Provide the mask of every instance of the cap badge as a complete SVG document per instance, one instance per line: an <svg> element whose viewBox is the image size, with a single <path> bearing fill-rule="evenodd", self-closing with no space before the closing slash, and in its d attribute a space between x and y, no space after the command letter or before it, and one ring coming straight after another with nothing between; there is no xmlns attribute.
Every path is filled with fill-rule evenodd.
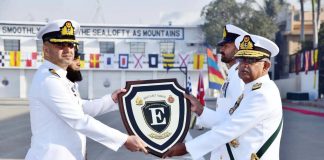
<svg viewBox="0 0 324 160"><path fill-rule="evenodd" d="M223 37L224 39L227 35L226 27L224 27L223 32Z"/></svg>
<svg viewBox="0 0 324 160"><path fill-rule="evenodd" d="M62 27L60 27L61 35L72 35L73 37L74 33L74 27L73 27L71 22L70 21L66 21Z"/></svg>
<svg viewBox="0 0 324 160"><path fill-rule="evenodd" d="M251 40L250 36L246 35L246 37L245 35L241 43L240 44L239 49L242 50L253 50L254 46L254 42Z"/></svg>

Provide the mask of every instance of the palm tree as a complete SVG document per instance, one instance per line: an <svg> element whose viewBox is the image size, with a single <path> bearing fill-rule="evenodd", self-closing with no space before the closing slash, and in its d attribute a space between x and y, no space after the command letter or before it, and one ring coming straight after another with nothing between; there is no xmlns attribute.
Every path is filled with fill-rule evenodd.
<svg viewBox="0 0 324 160"><path fill-rule="evenodd" d="M317 21L319 21L319 17L317 18L315 17L318 16L320 15L320 13L317 13L317 16L315 13L315 8L317 3L318 5L318 1L321 1L319 0L312 0L312 14L313 30L313 48L317 48L318 44L318 25L316 24L320 23Z"/></svg>
<svg viewBox="0 0 324 160"><path fill-rule="evenodd" d="M301 26L300 41L303 46L305 40L304 27L304 0L300 0L300 8L301 22Z"/></svg>

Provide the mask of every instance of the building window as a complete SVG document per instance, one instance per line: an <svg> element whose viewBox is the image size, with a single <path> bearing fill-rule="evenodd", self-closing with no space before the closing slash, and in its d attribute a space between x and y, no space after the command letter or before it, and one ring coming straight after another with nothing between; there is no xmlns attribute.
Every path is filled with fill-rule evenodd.
<svg viewBox="0 0 324 160"><path fill-rule="evenodd" d="M130 53L140 53L145 54L145 43L143 42L131 42L130 45Z"/></svg>
<svg viewBox="0 0 324 160"><path fill-rule="evenodd" d="M99 42L100 52L101 53L115 53L115 46L114 42Z"/></svg>
<svg viewBox="0 0 324 160"><path fill-rule="evenodd" d="M36 40L36 46L37 52L43 52L43 40Z"/></svg>
<svg viewBox="0 0 324 160"><path fill-rule="evenodd" d="M78 50L79 53L84 53L84 42L83 41L79 41Z"/></svg>
<svg viewBox="0 0 324 160"><path fill-rule="evenodd" d="M166 53L174 53L175 49L175 42L160 42L160 53L163 53L161 54Z"/></svg>
<svg viewBox="0 0 324 160"><path fill-rule="evenodd" d="M4 39L4 50L7 51L20 51L20 40L10 39Z"/></svg>

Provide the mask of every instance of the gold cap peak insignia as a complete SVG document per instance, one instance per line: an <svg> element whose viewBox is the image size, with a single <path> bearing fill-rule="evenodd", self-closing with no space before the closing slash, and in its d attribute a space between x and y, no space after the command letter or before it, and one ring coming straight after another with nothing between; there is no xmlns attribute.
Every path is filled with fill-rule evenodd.
<svg viewBox="0 0 324 160"><path fill-rule="evenodd" d="M244 37L240 44L239 49L242 50L253 50L254 48L254 42L252 41L250 36L248 35L244 36Z"/></svg>
<svg viewBox="0 0 324 160"><path fill-rule="evenodd" d="M138 97L136 97L135 104L138 105L143 105L143 101L142 98Z"/></svg>
<svg viewBox="0 0 324 160"><path fill-rule="evenodd" d="M66 35L70 35L71 36L72 35L73 37L74 33L74 28L71 22L70 21L66 21L62 27L60 27L61 34L62 36Z"/></svg>

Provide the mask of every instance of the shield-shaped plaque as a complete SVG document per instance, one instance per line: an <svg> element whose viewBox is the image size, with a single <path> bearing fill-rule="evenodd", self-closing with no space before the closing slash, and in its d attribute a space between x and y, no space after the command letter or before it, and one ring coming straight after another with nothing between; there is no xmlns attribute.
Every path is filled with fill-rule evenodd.
<svg viewBox="0 0 324 160"><path fill-rule="evenodd" d="M177 83L176 79L161 79L157 80L129 81L126 82L126 93L122 93L118 95L119 105L121 116L128 133L131 135L136 135L142 139L147 144L149 153L160 157L171 147L178 142L182 142L184 139L188 131L190 120L190 102L183 95L186 91Z"/></svg>

